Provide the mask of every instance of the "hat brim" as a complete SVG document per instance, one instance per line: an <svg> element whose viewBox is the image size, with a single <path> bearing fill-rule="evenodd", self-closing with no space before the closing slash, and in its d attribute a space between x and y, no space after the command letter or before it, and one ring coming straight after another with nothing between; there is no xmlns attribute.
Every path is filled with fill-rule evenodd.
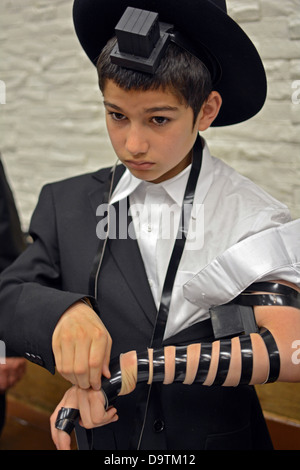
<svg viewBox="0 0 300 470"><path fill-rule="evenodd" d="M204 44L218 60L222 70L222 77L214 88L221 94L223 102L218 116L212 126L226 126L242 122L249 119L258 113L265 102L267 88L265 71L260 57L253 43L239 25L220 8L208 0L74 0L73 16L76 33L81 44L88 57L95 65L103 47L114 34L115 27L126 9L129 6L159 13L160 21L172 24L194 44L195 48Z"/></svg>

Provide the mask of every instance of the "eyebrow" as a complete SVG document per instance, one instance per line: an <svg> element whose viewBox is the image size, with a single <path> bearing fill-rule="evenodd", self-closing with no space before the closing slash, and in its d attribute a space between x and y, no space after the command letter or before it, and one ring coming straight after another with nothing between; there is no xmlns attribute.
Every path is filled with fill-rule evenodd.
<svg viewBox="0 0 300 470"><path fill-rule="evenodd" d="M177 107L167 106L159 106L150 108L144 110L146 114L147 113L152 113L170 111L178 111L178 109ZM105 101L103 102L105 106L114 109L119 112L121 113L125 112L120 107L112 103Z"/></svg>
<svg viewBox="0 0 300 470"><path fill-rule="evenodd" d="M150 113L166 111L178 111L178 108L176 107L166 106L163 106L159 107L155 107L147 109L145 109L146 114L147 113Z"/></svg>

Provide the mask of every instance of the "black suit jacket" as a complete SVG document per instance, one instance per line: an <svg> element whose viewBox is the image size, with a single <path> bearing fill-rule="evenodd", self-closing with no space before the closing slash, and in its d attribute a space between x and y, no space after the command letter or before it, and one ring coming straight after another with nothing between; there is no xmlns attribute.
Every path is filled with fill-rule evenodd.
<svg viewBox="0 0 300 470"><path fill-rule="evenodd" d="M8 183L3 165L1 159L1 153L0 156L0 273L15 260L23 250L25 247L25 242L21 227L19 218L14 199L13 194ZM5 419L5 394L0 394L0 435L3 428ZM6 355L9 356L15 355L13 351L10 351L6 346Z"/></svg>
<svg viewBox="0 0 300 470"><path fill-rule="evenodd" d="M97 218L96 209L102 201L109 170L105 169L98 172L73 178L44 187L32 219L30 230L34 242L3 275L0 289L0 322L1 334L18 353L43 366L53 373L55 368L51 345L52 334L59 317L72 303L89 294L89 279L91 268L99 243L96 233ZM139 384L133 393L117 399L116 406L120 417L118 422L93 431L89 442L96 449L158 449L232 449L269 448L270 443L256 395L252 387L239 387L235 388L192 386L177 384L165 386L158 384L152 386L148 402L148 411L142 437L140 430L149 389L146 384ZM97 300L92 299L96 310L112 336L112 357L133 349L141 352L149 346L156 315L156 310L137 242L131 238L109 240L105 253L99 279ZM85 448L86 433L78 432L80 448ZM118 167L116 181L120 176L124 167Z"/></svg>
<svg viewBox="0 0 300 470"><path fill-rule="evenodd" d="M1 159L1 153L0 155L0 272L1 272L14 261L25 248L25 242L21 227L19 218L14 199L13 194L7 180L4 168Z"/></svg>

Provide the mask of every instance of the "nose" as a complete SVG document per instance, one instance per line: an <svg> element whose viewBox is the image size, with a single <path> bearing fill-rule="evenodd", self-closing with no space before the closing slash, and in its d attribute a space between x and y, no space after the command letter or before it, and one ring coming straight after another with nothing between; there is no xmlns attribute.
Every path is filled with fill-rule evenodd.
<svg viewBox="0 0 300 470"><path fill-rule="evenodd" d="M140 154L144 154L147 153L149 147L148 142L145 135L143 131L140 127L132 125L128 131L126 139L126 149L132 156L136 156Z"/></svg>

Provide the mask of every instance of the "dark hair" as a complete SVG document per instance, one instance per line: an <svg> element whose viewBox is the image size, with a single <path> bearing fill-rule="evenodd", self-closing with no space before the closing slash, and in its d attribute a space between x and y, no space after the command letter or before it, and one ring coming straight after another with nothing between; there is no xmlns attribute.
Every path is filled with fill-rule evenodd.
<svg viewBox="0 0 300 470"><path fill-rule="evenodd" d="M116 43L116 38L112 38L103 49L97 63L97 67L100 91L104 91L106 80L111 79L120 87L126 90L142 90L142 91L162 89L168 89L173 92L178 98L180 102L184 101L187 106L192 108L194 115L194 124L203 104L212 90L212 83L210 74L204 64L197 58L173 43L169 44L165 53L155 74L149 74L124 68L112 63L110 59L111 52Z"/></svg>

